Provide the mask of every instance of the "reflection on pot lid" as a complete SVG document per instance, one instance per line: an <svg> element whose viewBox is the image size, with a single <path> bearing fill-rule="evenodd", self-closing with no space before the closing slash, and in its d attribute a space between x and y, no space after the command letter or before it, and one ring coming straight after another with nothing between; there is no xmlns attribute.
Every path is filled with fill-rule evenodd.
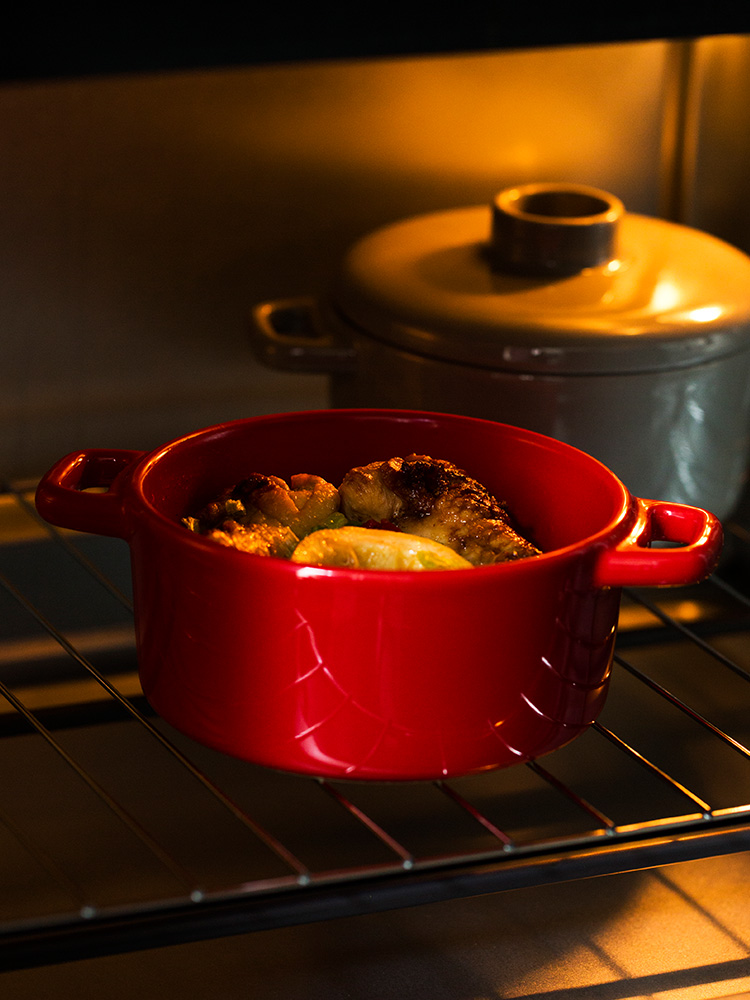
<svg viewBox="0 0 750 1000"><path fill-rule="evenodd" d="M492 206L463 208L416 217L382 228L359 241L347 255L332 294L333 307L350 323L368 335L424 355L474 365L530 372L566 373L642 371L682 367L750 348L750 258L734 247L701 231L649 217L625 212L618 198L584 185L550 185L516 187L500 193Z"/></svg>

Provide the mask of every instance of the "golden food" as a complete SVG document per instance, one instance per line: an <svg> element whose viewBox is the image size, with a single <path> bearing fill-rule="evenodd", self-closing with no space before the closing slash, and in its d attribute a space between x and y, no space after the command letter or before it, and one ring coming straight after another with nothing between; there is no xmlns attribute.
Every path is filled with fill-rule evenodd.
<svg viewBox="0 0 750 1000"><path fill-rule="evenodd" d="M222 492L195 514L182 519L188 528L221 544L251 553L316 565L374 569L444 570L506 562L540 554L540 550L520 533L506 505L491 495L484 487L450 462L419 454L372 463L349 470L338 488L320 477L309 474L293 475L288 484L279 477L256 473Z"/></svg>
<svg viewBox="0 0 750 1000"><path fill-rule="evenodd" d="M310 534L297 545L291 556L293 562L360 569L417 570L460 569L471 568L472 564L447 546L432 540L401 532L352 526L347 526L336 529L323 529Z"/></svg>

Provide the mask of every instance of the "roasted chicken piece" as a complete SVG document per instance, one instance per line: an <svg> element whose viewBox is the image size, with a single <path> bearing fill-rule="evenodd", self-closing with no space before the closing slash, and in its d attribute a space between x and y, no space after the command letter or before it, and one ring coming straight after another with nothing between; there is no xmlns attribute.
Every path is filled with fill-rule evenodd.
<svg viewBox="0 0 750 1000"><path fill-rule="evenodd" d="M225 521L223 528L216 528L207 532L205 536L225 546L236 548L242 551L264 556L270 556L278 558L290 558L299 541L298 537L288 527L263 524L242 525L232 521Z"/></svg>
<svg viewBox="0 0 750 1000"><path fill-rule="evenodd" d="M318 476L306 474L292 475L289 486L282 478L261 474L253 474L225 491L207 505L193 518L186 519L190 528L204 532L220 528L227 522L245 526L256 524L287 527L300 539L316 528L323 527L339 509L339 495L336 487Z"/></svg>
<svg viewBox="0 0 750 1000"><path fill-rule="evenodd" d="M431 539L449 547L476 566L519 559L540 554L539 550L519 533L506 506L495 498L480 484L450 462L421 455L410 455L405 458L394 458L351 469L346 475L339 490L342 513L351 521L362 523L372 520L389 522L399 530Z"/></svg>
<svg viewBox="0 0 750 1000"><path fill-rule="evenodd" d="M289 485L280 477L254 473L209 503L196 516L183 519L185 525L192 530L210 537L222 544L258 554L288 558L299 540L313 530L339 524L344 518L338 517L339 495L336 487L316 475L302 474L292 476Z"/></svg>

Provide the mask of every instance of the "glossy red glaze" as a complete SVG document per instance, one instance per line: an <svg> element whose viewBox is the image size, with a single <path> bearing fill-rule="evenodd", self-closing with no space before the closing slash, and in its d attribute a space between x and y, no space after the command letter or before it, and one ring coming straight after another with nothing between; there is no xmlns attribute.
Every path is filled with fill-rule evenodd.
<svg viewBox="0 0 750 1000"><path fill-rule="evenodd" d="M558 441L506 425L464 417L404 411L344 410L279 415L229 423L189 435L152 453L82 451L62 459L40 483L36 499L40 513L53 524L122 537L131 549L139 662L143 690L158 714L195 740L253 762L291 771L357 779L424 779L477 772L540 756L570 741L594 721L606 697L622 585L682 584L710 574L721 549L721 529L715 517L696 508L633 498L615 476L591 457ZM423 573L364 571L311 567L240 553L188 532L178 521L221 489L257 470L287 478L298 471L316 473L337 484L351 466L414 452L451 460L504 499L546 554L515 563L467 570ZM682 543L678 548L648 548L657 537ZM106 493L81 492L92 484L110 487Z"/></svg>

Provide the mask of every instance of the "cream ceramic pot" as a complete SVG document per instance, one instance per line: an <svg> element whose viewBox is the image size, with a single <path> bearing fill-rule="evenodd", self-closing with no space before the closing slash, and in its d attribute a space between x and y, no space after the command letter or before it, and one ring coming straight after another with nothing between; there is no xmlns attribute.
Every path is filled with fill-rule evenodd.
<svg viewBox="0 0 750 1000"><path fill-rule="evenodd" d="M750 258L732 246L693 229L625 211L620 200L605 192L579 185L534 184L505 190L491 204L415 217L378 230L357 243L347 255L328 295L320 302L306 299L264 303L254 309L252 327L255 352L265 365L290 370L330 373L332 406L430 409L492 419L540 432L574 445L603 461L635 494L705 507L725 519L738 501L748 462L748 423L750 419Z"/></svg>

